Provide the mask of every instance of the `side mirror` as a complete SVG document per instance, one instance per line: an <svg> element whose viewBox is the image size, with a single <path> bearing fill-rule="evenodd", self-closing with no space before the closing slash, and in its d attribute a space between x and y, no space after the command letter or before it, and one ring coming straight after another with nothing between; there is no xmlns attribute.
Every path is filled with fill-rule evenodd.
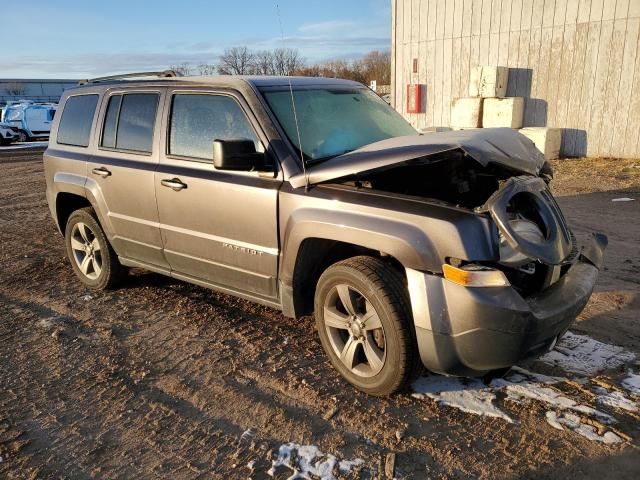
<svg viewBox="0 0 640 480"><path fill-rule="evenodd" d="M254 141L243 139L237 140L215 140L213 144L213 162L216 169L225 170L248 171L264 167L265 159L264 154L256 151Z"/></svg>

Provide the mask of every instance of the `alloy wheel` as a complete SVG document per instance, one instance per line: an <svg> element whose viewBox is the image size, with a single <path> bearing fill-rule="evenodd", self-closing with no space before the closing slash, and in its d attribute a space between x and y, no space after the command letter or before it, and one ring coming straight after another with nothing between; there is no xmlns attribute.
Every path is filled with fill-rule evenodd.
<svg viewBox="0 0 640 480"><path fill-rule="evenodd" d="M362 377L372 377L378 374L383 368L386 358L386 340L382 323L378 314L370 301L361 293L354 288L346 284L340 284L333 287L326 297L323 313L324 326L332 348L339 360L353 373Z"/></svg>
<svg viewBox="0 0 640 480"><path fill-rule="evenodd" d="M102 271L103 262L101 246L95 234L89 226L82 222L78 222L73 227L71 235L71 249L73 253L73 258L81 272L89 279L94 280L98 278Z"/></svg>

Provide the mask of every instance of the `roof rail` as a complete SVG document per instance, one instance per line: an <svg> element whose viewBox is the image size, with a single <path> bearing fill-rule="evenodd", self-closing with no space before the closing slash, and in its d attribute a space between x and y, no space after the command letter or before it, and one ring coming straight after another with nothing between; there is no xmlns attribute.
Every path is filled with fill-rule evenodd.
<svg viewBox="0 0 640 480"><path fill-rule="evenodd" d="M105 81L123 79L129 78L146 77L154 77L165 78L176 77L180 76L176 71L172 70L166 70L162 71L138 72L99 77L91 79L81 80L79 81L79 85L83 85L89 83L95 83Z"/></svg>

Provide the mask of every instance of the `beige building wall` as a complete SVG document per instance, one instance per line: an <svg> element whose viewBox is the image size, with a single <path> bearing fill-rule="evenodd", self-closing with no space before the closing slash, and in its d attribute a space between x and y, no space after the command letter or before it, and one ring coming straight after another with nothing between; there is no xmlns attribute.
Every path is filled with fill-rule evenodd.
<svg viewBox="0 0 640 480"><path fill-rule="evenodd" d="M452 98L468 96L469 69L478 64L510 67L507 96L525 96L524 126L549 126L563 129L562 153L567 156L597 156L640 157L640 0L392 0L392 99L394 106L418 128L449 126ZM424 84L424 113L406 114L406 84ZM417 73L413 73L413 59L417 59Z"/></svg>

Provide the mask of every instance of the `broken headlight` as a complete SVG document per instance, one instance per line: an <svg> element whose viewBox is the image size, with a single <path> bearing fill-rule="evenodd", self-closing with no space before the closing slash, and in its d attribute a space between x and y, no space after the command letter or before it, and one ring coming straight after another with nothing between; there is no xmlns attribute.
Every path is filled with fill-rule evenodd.
<svg viewBox="0 0 640 480"><path fill-rule="evenodd" d="M539 226L532 221L521 217L515 217L508 221L514 232L520 237L534 244L541 244L545 241L545 237ZM532 259L519 252L511 246L502 233L499 233L499 244L500 264L514 268L521 267L532 262Z"/></svg>

